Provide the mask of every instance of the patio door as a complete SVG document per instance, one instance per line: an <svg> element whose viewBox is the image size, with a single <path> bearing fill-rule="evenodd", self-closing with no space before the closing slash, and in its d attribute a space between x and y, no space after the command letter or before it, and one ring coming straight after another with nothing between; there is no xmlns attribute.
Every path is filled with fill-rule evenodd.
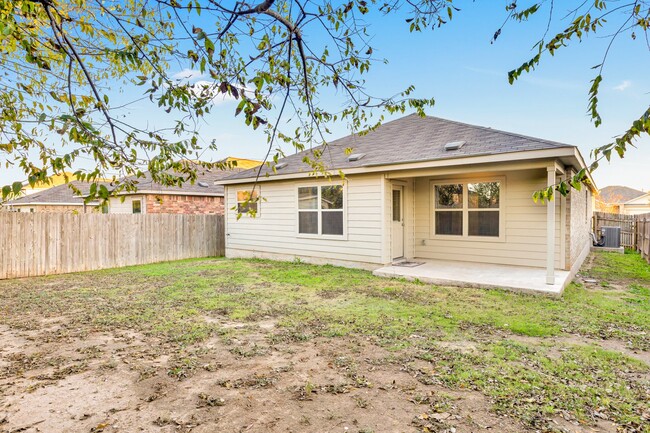
<svg viewBox="0 0 650 433"><path fill-rule="evenodd" d="M392 185L392 200L391 245L391 255L392 259L404 258L404 214L403 210L404 198L403 200L404 187L400 185Z"/></svg>

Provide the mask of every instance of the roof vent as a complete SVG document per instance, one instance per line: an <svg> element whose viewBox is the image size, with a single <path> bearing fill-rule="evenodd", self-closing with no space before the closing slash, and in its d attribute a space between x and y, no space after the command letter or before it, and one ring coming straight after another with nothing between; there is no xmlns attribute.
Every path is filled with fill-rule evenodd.
<svg viewBox="0 0 650 433"><path fill-rule="evenodd" d="M351 154L348 158L348 162L352 162L357 161L365 157L367 155L364 153L357 153L355 154Z"/></svg>
<svg viewBox="0 0 650 433"><path fill-rule="evenodd" d="M467 142L463 141L457 141L455 142L451 142L446 144L445 147L445 151L449 151L461 149L460 148Z"/></svg>
<svg viewBox="0 0 650 433"><path fill-rule="evenodd" d="M277 164L273 167L277 170L280 170L286 167L289 164L286 162L282 162Z"/></svg>
<svg viewBox="0 0 650 433"><path fill-rule="evenodd" d="M209 184L205 182L201 181L199 181L198 184L198 186L205 188L209 187Z"/></svg>

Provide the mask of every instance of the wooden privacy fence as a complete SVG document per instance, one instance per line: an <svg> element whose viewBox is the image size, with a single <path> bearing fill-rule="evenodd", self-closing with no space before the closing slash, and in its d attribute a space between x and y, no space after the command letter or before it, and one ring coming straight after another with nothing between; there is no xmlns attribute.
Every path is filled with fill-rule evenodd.
<svg viewBox="0 0 650 433"><path fill-rule="evenodd" d="M0 279L67 273L144 264L181 259L224 255L224 217L217 215L148 214L138 215L15 213L0 213Z"/></svg>
<svg viewBox="0 0 650 433"><path fill-rule="evenodd" d="M636 249L636 221L637 217L634 215L628 215L600 212L594 212L593 219L593 229L594 233L600 233L601 228L604 226L616 226L621 227L621 247Z"/></svg>
<svg viewBox="0 0 650 433"><path fill-rule="evenodd" d="M648 214L638 215L636 223L636 242L637 248L640 252L642 256L646 261L650 263L650 213Z"/></svg>

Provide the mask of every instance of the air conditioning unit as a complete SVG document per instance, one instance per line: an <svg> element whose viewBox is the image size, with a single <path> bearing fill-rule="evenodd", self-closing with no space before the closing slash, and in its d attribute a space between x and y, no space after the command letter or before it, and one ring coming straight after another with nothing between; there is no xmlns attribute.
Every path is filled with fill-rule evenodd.
<svg viewBox="0 0 650 433"><path fill-rule="evenodd" d="M614 227L606 226L601 228L605 243L602 247L609 248L620 248L621 244L620 240L621 238L621 227Z"/></svg>

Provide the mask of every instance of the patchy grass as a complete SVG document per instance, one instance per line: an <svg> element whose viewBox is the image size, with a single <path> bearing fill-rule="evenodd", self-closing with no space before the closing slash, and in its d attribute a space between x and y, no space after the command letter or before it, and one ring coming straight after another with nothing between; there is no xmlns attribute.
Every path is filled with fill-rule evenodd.
<svg viewBox="0 0 650 433"><path fill-rule="evenodd" d="M601 279L618 281L627 279L642 282L650 283L650 267L638 253L626 248L625 254L609 252L600 252L594 256L594 265L588 270L588 274L592 277Z"/></svg>
<svg viewBox="0 0 650 433"><path fill-rule="evenodd" d="M547 429L552 418L559 416L589 424L608 417L628 431L649 432L647 407L649 403L648 365L620 351L606 350L592 342L601 339L617 340L626 351L650 351L650 267L636 253L621 254L596 254L585 274L600 281L596 284L571 283L561 299L518 294L506 291L442 287L414 282L376 278L368 272L335 267L253 260L200 259L78 274L0 282L0 322L17 329L34 329L43 325L33 318L43 319L65 317L76 331L131 329L181 349L171 360L166 375L181 381L197 371L201 342L216 335L228 343L239 336L252 334L251 325L271 319L279 325L262 341L246 346L232 346L229 353L241 358L267 357L275 348L319 338L364 338L372 341L395 354L385 362L407 366L423 384L440 384L452 390L473 389L489 397L497 414L518 418L528 429ZM223 386L248 385L248 379L259 382L262 389L274 384L266 376L244 375L240 382L224 379ZM366 380L355 374L349 376L352 388L359 388ZM355 403L360 409L372 405L372 401L356 396ZM425 372L413 366L413 359L431 364ZM339 364L350 354L343 354L333 362L337 368L351 368ZM309 397L314 386L308 384L301 393ZM570 344L561 343L561 338L572 339Z"/></svg>

